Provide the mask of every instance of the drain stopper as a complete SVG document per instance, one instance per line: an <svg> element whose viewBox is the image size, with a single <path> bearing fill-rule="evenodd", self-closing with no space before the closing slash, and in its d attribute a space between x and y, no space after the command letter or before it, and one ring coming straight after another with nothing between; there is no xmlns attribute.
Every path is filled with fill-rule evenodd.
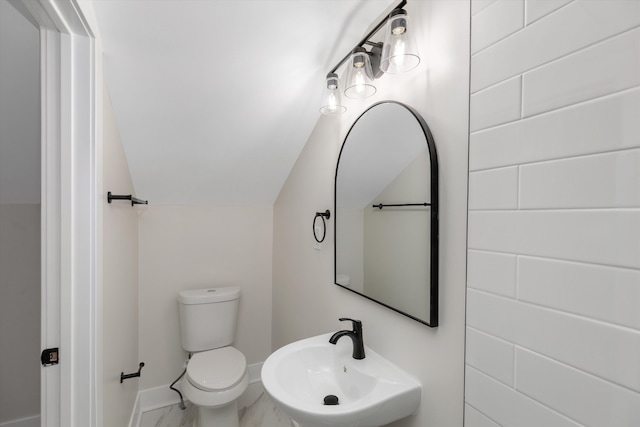
<svg viewBox="0 0 640 427"><path fill-rule="evenodd" d="M328 395L324 397L324 405L337 405L339 404L339 400L337 396L333 395Z"/></svg>

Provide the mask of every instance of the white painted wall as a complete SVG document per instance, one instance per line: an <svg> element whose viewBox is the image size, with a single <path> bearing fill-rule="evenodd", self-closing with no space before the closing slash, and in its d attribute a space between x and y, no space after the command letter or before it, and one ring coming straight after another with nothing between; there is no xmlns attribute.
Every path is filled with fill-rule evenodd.
<svg viewBox="0 0 640 427"><path fill-rule="evenodd" d="M177 294L181 290L234 285L242 288L237 334L234 346L245 354L248 364L263 362L270 353L271 333L271 301L273 208L269 206L218 207L214 206L154 206L151 199L148 207L139 208L139 256L140 360L146 363L140 383L141 390L171 383L181 373L186 354L180 344Z"/></svg>
<svg viewBox="0 0 640 427"><path fill-rule="evenodd" d="M40 411L40 153L40 98L39 33L37 28L22 15L6 0L0 0L0 362L0 424L14 420L31 417L37 424Z"/></svg>
<svg viewBox="0 0 640 427"><path fill-rule="evenodd" d="M0 355L2 362L0 366L0 424L7 421L33 416L38 416L40 412L40 370L39 366L40 342L40 205L33 204L29 205L0 204Z"/></svg>
<svg viewBox="0 0 640 427"><path fill-rule="evenodd" d="M473 1L471 111L467 335L466 426L521 425L600 425L631 426L640 424L640 165L640 1L570 1L512 0L487 3Z"/></svg>
<svg viewBox="0 0 640 427"><path fill-rule="evenodd" d="M395 423L394 426L462 426L463 394L467 186L469 49L469 1L436 1L410 2L408 10L418 29L423 62L418 69L404 75L388 75L377 81L379 89L377 94L363 102L349 102L347 115L340 117L321 117L284 186L274 207L273 320L273 349L302 338L339 329L345 326L336 320L343 315L363 320L366 344L414 375L421 381L424 391L421 407L416 415ZM438 149L440 168L441 213L440 218L440 327L433 329L356 295L333 284L333 221L328 222L327 238L321 250L315 250L311 226L315 212L333 208L334 173L340 146L351 123L368 106L383 99L393 99L414 107L423 115L432 130Z"/></svg>
<svg viewBox="0 0 640 427"><path fill-rule="evenodd" d="M103 151L102 155L103 189L101 196L103 233L102 256L102 326L103 426L123 426L127 425L138 391L139 379L129 379L120 384L120 372L128 373L137 371L139 362L138 353L138 216L137 208L126 201L107 203L107 192L110 191L114 194L135 194L114 116L108 90L104 86L102 119Z"/></svg>
<svg viewBox="0 0 640 427"><path fill-rule="evenodd" d="M6 0L0 0L0 178L0 204L40 204L40 71L39 48L39 30Z"/></svg>

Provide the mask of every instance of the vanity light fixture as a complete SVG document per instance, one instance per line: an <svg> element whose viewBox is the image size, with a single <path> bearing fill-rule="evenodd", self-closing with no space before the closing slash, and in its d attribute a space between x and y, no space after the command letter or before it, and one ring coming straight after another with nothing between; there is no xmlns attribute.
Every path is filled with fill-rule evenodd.
<svg viewBox="0 0 640 427"><path fill-rule="evenodd" d="M369 55L365 48L359 46L353 49L350 60L348 64L345 95L350 98L356 98L360 99L372 96L377 90L373 82L373 73L370 60Z"/></svg>
<svg viewBox="0 0 640 427"><path fill-rule="evenodd" d="M420 59L407 12L403 9L408 0L400 0L390 14L382 19L360 42L356 47L335 66L331 70L327 76L327 87L324 92L321 113L327 115L335 115L346 111L346 107L341 104L338 91L338 69L347 63L344 95L350 98L366 98L372 96L377 90L373 81L386 73L399 73L411 70L419 64ZM383 42L370 41L383 28ZM365 45L369 46L370 50L365 49Z"/></svg>
<svg viewBox="0 0 640 427"><path fill-rule="evenodd" d="M390 14L388 24L385 30L385 37L383 43L383 48L380 66L381 70L385 73L399 73L411 70L419 64L420 60L417 49L413 32L408 30L408 22L409 18L405 10L401 9L396 9Z"/></svg>
<svg viewBox="0 0 640 427"><path fill-rule="evenodd" d="M327 115L337 115L346 111L346 107L342 105L339 84L339 79L337 73L328 73L326 79L326 86L323 92L322 106L320 109L321 113Z"/></svg>

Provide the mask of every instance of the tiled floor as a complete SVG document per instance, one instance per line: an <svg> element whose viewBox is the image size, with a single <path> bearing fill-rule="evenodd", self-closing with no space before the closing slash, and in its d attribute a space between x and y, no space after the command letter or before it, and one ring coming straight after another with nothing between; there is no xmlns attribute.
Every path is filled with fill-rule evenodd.
<svg viewBox="0 0 640 427"><path fill-rule="evenodd" d="M263 390L261 383L250 384L247 390L238 402L239 411L240 427L293 427L294 425L287 415L277 408ZM177 404L143 413L141 422L139 427L192 427L197 414L197 409L188 402L187 407L183 412Z"/></svg>

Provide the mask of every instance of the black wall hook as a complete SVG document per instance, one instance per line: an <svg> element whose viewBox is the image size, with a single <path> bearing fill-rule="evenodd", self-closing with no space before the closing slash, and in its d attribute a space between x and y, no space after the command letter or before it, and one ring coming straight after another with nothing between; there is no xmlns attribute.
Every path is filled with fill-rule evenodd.
<svg viewBox="0 0 640 427"><path fill-rule="evenodd" d="M330 218L330 212L328 209L324 212L316 212L313 222L313 226L312 226L314 238L315 238L316 242L321 243L323 242L326 236L326 225L325 218L328 219ZM323 219L322 220L323 230L322 237L319 239L316 233L316 220L319 218Z"/></svg>

